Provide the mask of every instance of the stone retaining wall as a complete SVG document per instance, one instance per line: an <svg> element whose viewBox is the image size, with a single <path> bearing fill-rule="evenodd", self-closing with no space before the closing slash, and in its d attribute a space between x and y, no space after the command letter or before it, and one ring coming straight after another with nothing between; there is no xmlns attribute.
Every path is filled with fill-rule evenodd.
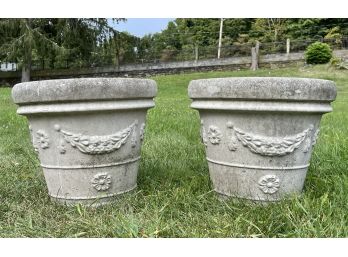
<svg viewBox="0 0 348 257"><path fill-rule="evenodd" d="M184 72L199 71L222 70L246 69L250 68L251 62L251 56L245 57L235 57L216 59L210 59L194 61L167 62L157 63L131 64L122 65L118 67L77 68L71 69L43 70L32 71L32 80L52 79L63 78L90 77L146 77L157 74L174 74ZM297 52L299 53L281 54L270 54L261 56L259 62L259 67L265 67L269 68L283 66L293 63L303 63L304 59L304 52ZM13 85L20 81L21 71L16 71L14 72L0 72L0 85ZM334 55L348 60L348 50L335 50Z"/></svg>

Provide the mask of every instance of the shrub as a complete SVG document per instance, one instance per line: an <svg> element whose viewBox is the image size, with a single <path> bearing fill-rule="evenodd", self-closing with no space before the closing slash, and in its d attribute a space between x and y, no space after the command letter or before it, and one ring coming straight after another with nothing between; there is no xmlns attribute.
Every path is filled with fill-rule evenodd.
<svg viewBox="0 0 348 257"><path fill-rule="evenodd" d="M315 42L308 46L305 53L305 59L308 64L321 64L328 63L332 57L332 51L329 45L325 43L317 42Z"/></svg>
<svg viewBox="0 0 348 257"><path fill-rule="evenodd" d="M330 61L330 65L333 66L338 66L342 63L342 59L338 57L333 56Z"/></svg>

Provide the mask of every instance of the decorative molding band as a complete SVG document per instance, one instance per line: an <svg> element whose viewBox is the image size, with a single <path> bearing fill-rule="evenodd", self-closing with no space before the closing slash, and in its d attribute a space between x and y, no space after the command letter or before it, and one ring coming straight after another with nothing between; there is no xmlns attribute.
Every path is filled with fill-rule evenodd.
<svg viewBox="0 0 348 257"><path fill-rule="evenodd" d="M224 162L220 161L213 160L207 157L207 161L215 164L232 167L243 168L252 169L271 170L292 170L303 169L308 168L310 164L297 166L287 167L271 167L257 166L240 164Z"/></svg>
<svg viewBox="0 0 348 257"><path fill-rule="evenodd" d="M135 122L133 124L131 139L131 144L132 148L135 148L137 145L137 132L138 124L138 120L135 120Z"/></svg>
<svg viewBox="0 0 348 257"><path fill-rule="evenodd" d="M31 137L31 139L34 149L35 152L38 153L38 146L36 142L35 137L33 133L33 129L32 129L31 125L29 125L29 129Z"/></svg>
<svg viewBox="0 0 348 257"><path fill-rule="evenodd" d="M56 195L56 196L49 194L49 196L56 199L65 200L96 200L100 199L113 197L116 196L129 192L133 190L138 186L136 185L130 189L111 194L107 193L106 196L104 192L104 195L92 197L71 197L67 198L59 196Z"/></svg>
<svg viewBox="0 0 348 257"><path fill-rule="evenodd" d="M120 162L106 164L92 165L84 165L68 166L64 166L46 165L43 164L39 165L43 168L50 169L87 169L100 168L118 166L123 165L135 162L139 160L140 160L141 157L140 156L133 159L128 160Z"/></svg>
<svg viewBox="0 0 348 257"><path fill-rule="evenodd" d="M194 100L191 105L191 108L198 109L216 110L214 111L223 110L230 110L247 112L248 111L285 112L325 113L330 112L333 110L329 102L316 103L318 102L298 102L273 101L256 101L249 100L249 101L233 99L234 100Z"/></svg>
<svg viewBox="0 0 348 257"><path fill-rule="evenodd" d="M140 127L140 141L143 141L145 136L145 123L142 123Z"/></svg>
<svg viewBox="0 0 348 257"><path fill-rule="evenodd" d="M312 133L314 126L312 125L308 128L299 133L290 136L280 137L263 136L244 131L238 128L234 127L232 123L228 121L227 127L233 130L236 137L240 142L252 152L260 155L267 156L284 156L291 153L297 149L305 140L305 145L304 152L308 152L311 146L312 137ZM233 134L232 137L233 140Z"/></svg>
<svg viewBox="0 0 348 257"><path fill-rule="evenodd" d="M42 131L41 129L36 132L36 144L40 146L42 149L46 149L49 148L50 141L49 138L48 134L43 130Z"/></svg>
<svg viewBox="0 0 348 257"><path fill-rule="evenodd" d="M66 142L70 144L73 148L77 148L81 153L92 155L107 154L119 149L123 145L127 142L128 137L133 133L133 136L131 140L132 147L136 146L135 130L139 124L137 120L128 127L120 131L110 135L95 136L85 135L81 133L74 133L64 130L57 124L54 127L57 132L59 132ZM59 148L61 154L65 153L64 145L60 144Z"/></svg>
<svg viewBox="0 0 348 257"><path fill-rule="evenodd" d="M30 114L50 113L81 112L94 112L114 110L123 110L142 109L146 109L151 108L155 106L153 99L131 99L127 100L107 101L74 102L66 103L59 103L30 105L26 105L20 106L17 110L17 114L23 115Z"/></svg>
<svg viewBox="0 0 348 257"><path fill-rule="evenodd" d="M201 120L201 131L200 131L202 143L205 145L206 148L208 144L208 140L206 131L204 127L204 122L205 121Z"/></svg>
<svg viewBox="0 0 348 257"><path fill-rule="evenodd" d="M316 145L316 143L319 137L320 129L318 128L315 133L312 141L312 146Z"/></svg>
<svg viewBox="0 0 348 257"><path fill-rule="evenodd" d="M238 148L238 140L233 130L233 123L229 121L226 125L229 130L230 128L230 133L229 133L230 135L228 137L228 149L231 151L236 151Z"/></svg>

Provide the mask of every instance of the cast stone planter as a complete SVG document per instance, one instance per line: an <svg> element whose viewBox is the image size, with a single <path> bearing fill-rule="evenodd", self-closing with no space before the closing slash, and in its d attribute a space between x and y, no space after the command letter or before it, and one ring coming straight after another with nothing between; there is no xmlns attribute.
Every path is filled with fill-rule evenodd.
<svg viewBox="0 0 348 257"><path fill-rule="evenodd" d="M190 82L188 92L190 97L193 101L191 107L199 111L201 120L201 132L202 140L205 146L210 175L215 191L224 196L231 196L264 202L281 200L288 195L302 191L313 147L316 142L319 132L319 124L323 114L332 111L330 104L336 97L335 85L332 81L316 79L297 78L255 77L253 78L224 78L195 80Z"/></svg>
<svg viewBox="0 0 348 257"><path fill-rule="evenodd" d="M155 81L147 79L115 78L85 78L81 79L70 79L39 81L16 84L12 91L12 97L15 103L19 105L17 113L28 117L32 141L35 149L38 153L51 199L62 203L71 204L79 203L97 205L104 204L115 199L114 196L133 190L136 186L138 168L139 164L141 144L144 137L145 124L147 109L154 106L153 98L156 94L157 90Z"/></svg>

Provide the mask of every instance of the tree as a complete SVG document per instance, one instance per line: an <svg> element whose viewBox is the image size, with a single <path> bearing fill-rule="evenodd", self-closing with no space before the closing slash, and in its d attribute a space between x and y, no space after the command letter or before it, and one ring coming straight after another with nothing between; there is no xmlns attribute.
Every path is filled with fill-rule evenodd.
<svg viewBox="0 0 348 257"><path fill-rule="evenodd" d="M47 37L42 29L43 23L45 22L44 19L36 19L24 18L22 19L2 19L0 22L0 29L2 36L7 40L1 45L0 52L4 54L3 58L6 60L14 60L19 63L22 67L22 81L30 81L30 72L31 68L33 51L38 51L38 45L48 45L53 48L59 48L58 45Z"/></svg>
<svg viewBox="0 0 348 257"><path fill-rule="evenodd" d="M0 46L1 58L5 60L13 60L20 64L22 68L22 81L29 81L32 65L33 56L42 57L45 53L54 57L59 56L68 56L80 61L87 56L91 56L92 51L98 43L110 35L114 29L108 23L108 19L39 19L23 18L21 19L0 19L0 35L3 39ZM125 19L112 19L117 22Z"/></svg>
<svg viewBox="0 0 348 257"><path fill-rule="evenodd" d="M149 56L150 51L160 59L162 54L162 59L172 59L177 56L181 59L189 59L194 56L196 46L202 50L200 54L207 57L216 55L216 48L218 43L219 33L220 19L196 18L179 18L169 22L167 28L160 33L157 33L153 35L147 35L140 40L141 44L148 45L147 51ZM241 34L246 33L250 30L252 23L254 19L224 19L223 45L231 45L239 38ZM147 43L151 41L151 46Z"/></svg>
<svg viewBox="0 0 348 257"><path fill-rule="evenodd" d="M255 21L252 25L251 34L253 38L256 38L262 42L276 42L283 39L287 29L287 20L289 19L279 18L257 18L259 19L255 19Z"/></svg>
<svg viewBox="0 0 348 257"><path fill-rule="evenodd" d="M136 60L137 56L138 48L138 44L139 38L130 34L126 32L120 32L114 31L112 36L106 43L108 49L109 59L115 61L113 61L116 67L118 67L121 62L133 62Z"/></svg>

